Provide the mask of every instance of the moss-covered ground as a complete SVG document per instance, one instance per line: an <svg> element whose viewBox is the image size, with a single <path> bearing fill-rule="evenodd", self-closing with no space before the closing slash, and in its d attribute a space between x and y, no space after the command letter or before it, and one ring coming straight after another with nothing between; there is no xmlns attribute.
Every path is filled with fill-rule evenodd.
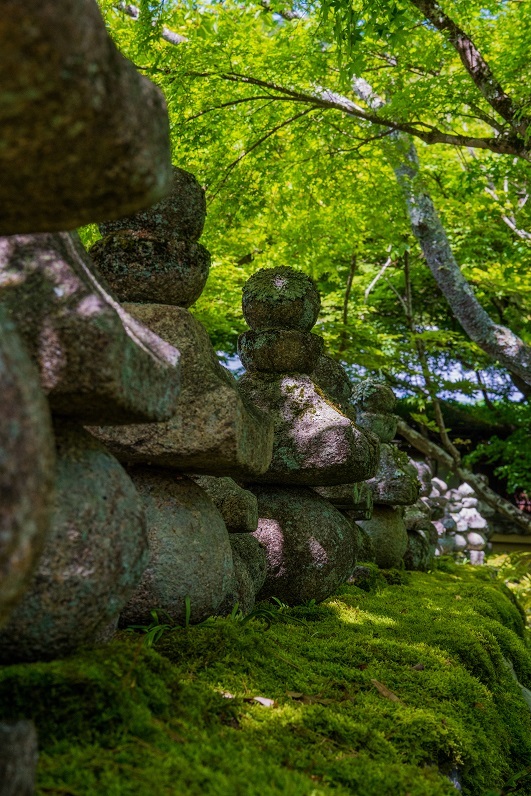
<svg viewBox="0 0 531 796"><path fill-rule="evenodd" d="M0 716L35 718L41 742L37 793L82 796L329 796L440 796L458 793L449 778L457 772L464 794L513 793L503 784L531 764L531 713L505 660L510 661L520 683L531 688L531 658L526 644L523 616L508 591L492 569L447 564L433 573L372 573L369 592L350 584L323 604L273 610L276 619L269 628L260 617L244 623L236 618L210 620L203 626L168 631L153 649L146 646L142 634L123 632L111 645L60 661L0 668ZM531 794L530 778L520 778L518 794ZM254 697L275 701L261 705Z"/></svg>

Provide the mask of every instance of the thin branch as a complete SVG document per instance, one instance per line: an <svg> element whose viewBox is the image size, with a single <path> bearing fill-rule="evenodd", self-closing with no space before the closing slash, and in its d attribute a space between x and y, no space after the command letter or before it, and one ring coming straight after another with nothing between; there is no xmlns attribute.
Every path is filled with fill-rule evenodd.
<svg viewBox="0 0 531 796"><path fill-rule="evenodd" d="M476 105L469 102L469 108L474 112L474 117L483 121L495 130L502 135L506 134L506 127Z"/></svg>
<svg viewBox="0 0 531 796"><path fill-rule="evenodd" d="M233 169L248 155L268 139L280 130L298 119L310 113L315 108L309 108L293 116L277 125L257 140L244 152L228 165L226 169L225 174L217 186L214 192L209 195L209 201L215 198L228 178Z"/></svg>
<svg viewBox="0 0 531 796"><path fill-rule="evenodd" d="M203 72L189 72L188 75L194 77L213 77L227 81L262 87L290 97L295 101L306 103L325 109L333 109L352 117L377 125L386 127L393 131L404 132L419 138L428 144L445 143L454 145L485 149L501 154L510 154L531 161L531 153L527 150L523 141L501 136L486 138L444 132L420 121L405 123L396 122L382 117L377 113L364 109L345 96L324 89L311 93L294 90L274 83L250 76L231 72L227 73ZM431 129L419 129L418 124Z"/></svg>
<svg viewBox="0 0 531 796"><path fill-rule="evenodd" d="M298 11L294 9L287 9L279 10L271 8L270 0L262 0L261 5L263 9L267 11L280 16L287 21L301 20L305 18L303 13Z"/></svg>
<svg viewBox="0 0 531 796"><path fill-rule="evenodd" d="M491 411L496 412L496 408L492 402L488 394L487 388L485 384L482 379L480 371L476 369L475 373L478 384L479 387L486 405Z"/></svg>
<svg viewBox="0 0 531 796"><path fill-rule="evenodd" d="M356 253L353 253L350 264L349 272L346 285L343 306L343 323L346 327L348 320L348 312L349 302L352 286L353 280L355 273L357 262L357 257Z"/></svg>
<svg viewBox="0 0 531 796"><path fill-rule="evenodd" d="M393 261L391 257L389 257L369 285L365 291L364 296L364 305L368 304L368 299L370 294L372 290L380 279L384 274L387 269L392 263Z"/></svg>
<svg viewBox="0 0 531 796"><path fill-rule="evenodd" d="M520 238L526 240L531 240L531 233L518 227L515 216L509 216L502 212L501 217L505 224ZM486 187L485 185L485 192L501 206L503 206L494 184L487 174L488 182ZM473 149L468 148L469 153L473 159L477 160L477 156ZM506 176L504 183L504 187L506 194L508 191L508 181ZM480 167L484 174L486 174L486 169L480 163Z"/></svg>
<svg viewBox="0 0 531 796"><path fill-rule="evenodd" d="M257 100L280 101L297 101L285 96L275 96L267 94L262 95L254 95L250 97L241 98L232 100L206 109L185 119L185 123L192 121L214 111L240 104L250 102Z"/></svg>
<svg viewBox="0 0 531 796"><path fill-rule="evenodd" d="M398 291L386 276L384 276L384 280L398 299L404 311L407 312L407 306L403 298Z"/></svg>
<svg viewBox="0 0 531 796"><path fill-rule="evenodd" d="M351 256L349 271L346 284L345 291L342 316L343 324L339 346L339 353L341 354L345 350L347 341L347 335L348 313L350 296L354 277L357 265L357 253L355 252Z"/></svg>

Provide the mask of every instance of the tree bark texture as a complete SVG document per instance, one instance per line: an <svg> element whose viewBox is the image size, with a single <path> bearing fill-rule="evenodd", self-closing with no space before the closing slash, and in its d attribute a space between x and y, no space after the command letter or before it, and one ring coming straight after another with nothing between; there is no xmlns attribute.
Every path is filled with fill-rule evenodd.
<svg viewBox="0 0 531 796"><path fill-rule="evenodd" d="M421 247L432 275L449 304L452 312L470 338L492 358L527 384L531 386L531 348L507 327L495 323L481 305L461 271L452 251L448 238L429 194L423 189L419 173L419 163L417 153L413 143L409 142L409 146L395 170L396 177L404 193L413 232ZM404 135L397 144L405 148L406 140Z"/></svg>

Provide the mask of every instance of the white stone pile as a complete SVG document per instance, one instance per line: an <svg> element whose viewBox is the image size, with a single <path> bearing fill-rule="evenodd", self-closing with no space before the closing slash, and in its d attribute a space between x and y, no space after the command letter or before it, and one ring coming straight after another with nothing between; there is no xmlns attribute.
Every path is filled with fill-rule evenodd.
<svg viewBox="0 0 531 796"><path fill-rule="evenodd" d="M451 488L441 479L436 477L431 479L432 490L424 500L432 508L432 521L437 531L438 539L436 555L459 554L465 556L473 564L480 564L484 562L485 550L492 530L489 526L489 520L494 514L493 509L477 498L473 489L468 483L464 482L456 488Z"/></svg>

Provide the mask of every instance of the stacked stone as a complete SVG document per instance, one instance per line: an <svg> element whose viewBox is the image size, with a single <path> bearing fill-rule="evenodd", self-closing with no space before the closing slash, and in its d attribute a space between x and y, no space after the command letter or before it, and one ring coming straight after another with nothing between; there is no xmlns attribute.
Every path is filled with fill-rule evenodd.
<svg viewBox="0 0 531 796"><path fill-rule="evenodd" d="M8 605L21 598L0 634L0 659L4 662L58 657L110 636L121 611L136 587L147 562L147 541L143 504L132 482L120 463L82 427L86 422L129 422L139 419L157 421L171 416L179 389L179 352L127 315L96 280L89 257L75 236L65 233L7 237L0 240L0 272L2 307L10 325L17 330L26 356L32 359L30 377L20 394L30 413L11 441L11 467L21 455L28 457L16 475L25 479L25 468L31 469L22 505L33 517L22 516L18 547L8 554L7 594ZM22 570L29 574L31 560L38 566L29 584L19 576ZM23 364L14 361L13 369L26 379ZM51 409L55 439L51 435L48 417ZM11 351L12 360L21 355L16 345ZM16 381L9 394L15 399ZM25 432L31 431L30 440L24 441ZM15 403L10 411L21 414ZM50 484L53 475L55 498ZM54 468L52 451L57 460Z"/></svg>
<svg viewBox="0 0 531 796"><path fill-rule="evenodd" d="M106 428L93 430L120 459L128 463L150 464L196 474L215 474L239 477L259 474L267 468L271 456L272 432L262 415L242 399L235 379L219 362L206 331L188 310L202 292L208 276L211 255L198 241L203 228L206 214L204 191L193 176L174 167L173 187L168 197L145 212L100 226L104 237L92 247L91 254L101 274L126 311L181 352L181 391L174 408L174 416L168 423L153 425L130 425L125 429Z"/></svg>
<svg viewBox="0 0 531 796"><path fill-rule="evenodd" d="M362 520L370 520L373 512L373 493L365 482L355 482L341 485L314 487L315 491L335 506L349 521L356 537L357 560L365 562L374 562L375 554L372 539L357 521ZM344 368L332 358L321 354L312 375L313 382L329 396L345 415L355 422L356 418L356 411L350 401L352 394L352 384ZM368 434L373 435L369 429Z"/></svg>
<svg viewBox="0 0 531 796"><path fill-rule="evenodd" d="M404 521L404 507L415 504L419 495L419 484L416 471L405 454L392 442L397 429L397 417L393 413L396 403L396 399L390 387L369 378L354 387L351 401L356 413L356 422L358 426L377 435L380 440L380 460L377 474L365 483L372 494L374 507L371 519L359 520L359 525L371 536L375 554L376 563L383 568L396 567L400 565L408 548L409 539L408 530ZM411 533L417 533L416 527L412 527Z"/></svg>
<svg viewBox="0 0 531 796"><path fill-rule="evenodd" d="M121 55L110 38L95 0L44 0L34 3L6 0L2 5L0 64L2 146L0 150L0 235L70 230L91 222L134 212L159 200L169 189L171 178L169 127L166 106L162 92Z"/></svg>
<svg viewBox="0 0 531 796"><path fill-rule="evenodd" d="M250 613L254 607L256 596L263 587L266 576L266 551L264 545L253 535L258 527L258 502L256 496L228 477L192 476L193 480L205 490L221 514L228 531L234 566L234 578L219 612L221 614L230 613L236 604L244 614Z"/></svg>
<svg viewBox="0 0 531 796"><path fill-rule="evenodd" d="M430 503L429 496L432 488L431 481L431 471L429 465L425 462L410 460L411 464L415 467L420 485L420 495L416 503L405 508L404 520L408 534L408 546L404 557L405 569L426 571L431 567L436 551L438 539L437 532L434 526L433 520L437 510Z"/></svg>
<svg viewBox="0 0 531 796"><path fill-rule="evenodd" d="M489 526L488 518L493 516L494 510L476 497L473 488L465 482L455 489L449 489L447 484L439 478L433 478L429 500L431 504L441 509L441 516L434 520L434 525L438 534L437 555L454 553L466 556L472 564L480 564L484 562L485 550L492 530Z"/></svg>
<svg viewBox="0 0 531 796"><path fill-rule="evenodd" d="M312 599L322 600L350 577L356 562L357 538L349 521L330 501L315 491L315 487L338 487L363 481L375 474L378 461L378 439L359 429L342 410L337 395L346 403L350 392L347 376L328 361L322 362L323 340L311 332L320 310L320 298L312 279L290 267L260 270L245 284L243 295L243 313L251 329L239 337L239 353L247 372L240 381L242 393L273 419L275 431L271 464L265 473L253 479L250 488L258 499L258 527L254 535L266 547L267 569L265 582L258 595L263 598L274 596L292 605ZM327 375L336 397L326 393L311 376L319 363L322 367L321 386Z"/></svg>
<svg viewBox="0 0 531 796"><path fill-rule="evenodd" d="M120 55L107 33L95 0L45 0L37 4L10 0L3 4L0 57L2 146L0 150L0 235L0 271L0 655L3 662L57 657L98 639L111 628L141 574L147 549L142 505L127 474L107 451L82 431L81 422L155 421L169 418L178 385L178 352L127 316L100 287L76 236L50 233L140 209L161 198L170 187L171 170L168 116L161 92ZM34 791L37 743L32 722L0 723L0 790L3 796L30 796Z"/></svg>
<svg viewBox="0 0 531 796"><path fill-rule="evenodd" d="M175 622L184 622L189 610L193 624L219 612L227 612L238 601L244 610L251 610L260 576L234 541L232 545L223 514L230 501L214 494L213 481L219 481L218 490L232 491L232 505L239 504L244 514L253 498L228 477L249 478L260 475L269 465L273 441L272 423L243 399L231 374L220 365L207 333L187 308L200 296L208 275L210 254L199 242L206 215L204 192L194 176L174 168L173 188L166 199L138 215L100 225L104 237L92 247L91 254L103 279L128 313L181 352L181 390L174 403L174 416L164 423L91 427L92 431L125 465L145 505L151 559L135 593L121 614L121 625L149 623L152 608L163 609ZM230 528L247 537L254 529L251 511L243 527ZM258 558L263 555L263 550L256 544ZM196 477L218 475L223 479Z"/></svg>

